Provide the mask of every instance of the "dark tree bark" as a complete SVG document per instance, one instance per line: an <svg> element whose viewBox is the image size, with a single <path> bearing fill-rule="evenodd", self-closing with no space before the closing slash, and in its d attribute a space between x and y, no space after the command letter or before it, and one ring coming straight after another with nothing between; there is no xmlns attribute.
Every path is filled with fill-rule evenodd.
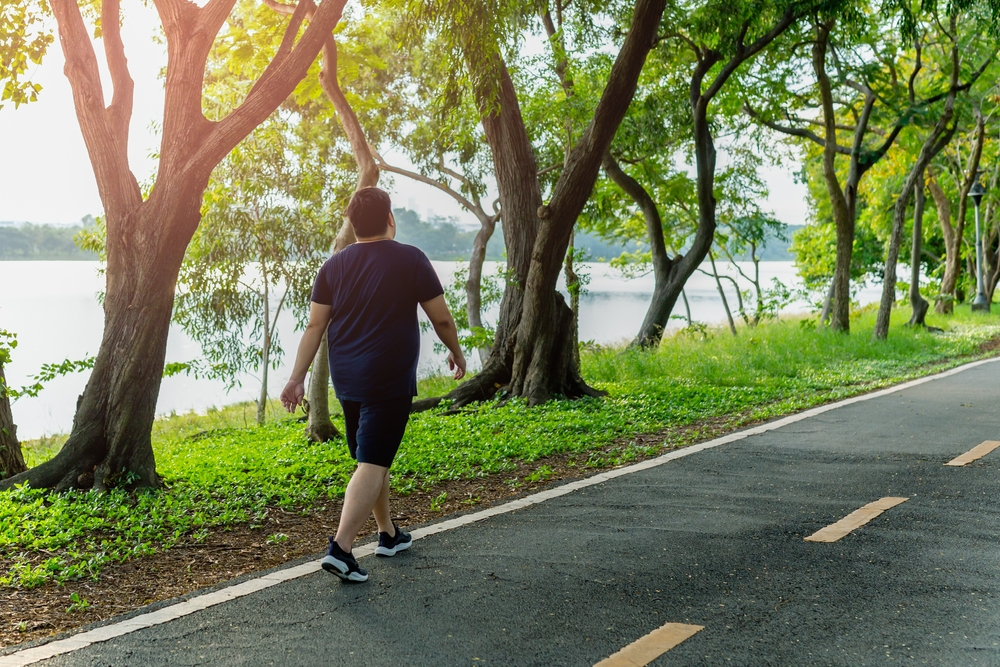
<svg viewBox="0 0 1000 667"><path fill-rule="evenodd" d="M22 454L20 444L17 438L16 430L11 411L9 398L6 388L6 380L2 362L0 362L0 480L22 473L27 469Z"/></svg>
<svg viewBox="0 0 1000 667"><path fill-rule="evenodd" d="M663 330L689 277L706 258L713 242L716 226L714 187L716 163L716 152L709 120L709 109L711 102L740 66L758 54L793 24L799 16L791 8L764 34L750 44L743 42L749 23L745 24L732 53L726 54L706 46L701 46L690 40L685 41L694 52L696 62L690 83L690 95L695 153L698 206L698 226L692 243L686 255L680 255L673 259L666 259L666 252L661 253L661 270L665 275L658 290L654 289L654 296L639 334L633 344L645 347L657 346L662 338ZM647 217L647 230L651 228ZM709 79L710 72L716 73Z"/></svg>
<svg viewBox="0 0 1000 667"><path fill-rule="evenodd" d="M917 182L929 162L942 150L947 146L955 132L955 125L947 126L954 115L954 96L950 96L943 113L931 134L925 141L916 162L904 182L902 190L894 205L893 214L893 223L885 266L883 288L879 309L873 334L874 341L887 339L892 306L895 301L896 271L907 208Z"/></svg>
<svg viewBox="0 0 1000 667"><path fill-rule="evenodd" d="M923 228L922 224L926 198L924 171L922 170L917 176L916 180L910 265L911 269L909 296L911 307L911 317L908 325L915 326L926 326L925 318L929 307L929 302L921 296L919 286Z"/></svg>
<svg viewBox="0 0 1000 667"><path fill-rule="evenodd" d="M570 398L600 394L583 382L572 346L572 312L555 288L575 222L590 195L604 155L632 99L645 58L653 45L665 5L664 0L638 0L629 32L614 63L607 84L588 127L571 150L549 203L543 206L538 179L538 169L510 75L504 63L494 60L495 76L491 80L497 85L481 84L475 92L481 112L484 132L492 153L503 214L509 272L513 275L505 290L493 349L488 362L479 374L447 395L458 405L491 397L502 387L512 396L524 397L533 406L560 395ZM440 399L415 402L415 411L435 405Z"/></svg>
<svg viewBox="0 0 1000 667"><path fill-rule="evenodd" d="M672 259L666 249L661 218L657 205L643 186L623 170L609 151L603 158L602 165L609 178L636 203L643 215L646 226L647 236L650 245L654 282L653 296L637 335L631 345L639 347L653 347L659 344L673 308L670 304L671 284L677 282L678 277L674 274L680 262Z"/></svg>
<svg viewBox="0 0 1000 667"><path fill-rule="evenodd" d="M159 486L150 436L163 366L176 280L185 249L200 221L201 198L213 168L284 100L304 76L341 14L345 0L324 1L312 23L295 42L305 11L295 12L274 58L240 106L219 122L211 122L202 114L201 97L206 62L216 36L236 0L211 0L203 7L180 0L155 1L166 36L168 52L160 161L154 187L145 201L127 160L127 141L132 108L133 87L120 34L118 0L105 0L101 8L103 37L114 94L107 109L96 56L78 4L72 0L53 0L51 6L56 18L78 118L106 214L108 258L104 334L92 374L79 401L72 431L62 450L50 461L0 483L2 489L27 481L32 487L61 489L92 485L100 491L120 482L132 486Z"/></svg>

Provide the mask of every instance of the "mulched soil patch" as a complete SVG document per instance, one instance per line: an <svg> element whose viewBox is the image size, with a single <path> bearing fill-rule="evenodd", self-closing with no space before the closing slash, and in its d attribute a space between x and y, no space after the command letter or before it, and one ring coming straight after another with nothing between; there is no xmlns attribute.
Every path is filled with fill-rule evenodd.
<svg viewBox="0 0 1000 667"><path fill-rule="evenodd" d="M241 525L216 530L200 543L182 544L156 554L105 567L96 580L83 580L60 585L50 584L27 590L5 591L0 599L0 653L18 644L59 634L245 575L270 568L326 549L326 536L335 531L341 507L340 501L328 501L321 507L298 513L270 507L266 521L258 528ZM515 470L471 480L454 480L392 499L393 510L400 525L412 528L457 514L478 510L538 491L543 488L651 458L677 448L703 442L764 421L751 419L749 411L619 439L602 449L558 455L520 464ZM980 345L980 354L1000 351L1000 338ZM285 534L288 539L276 544L267 544L268 535ZM374 536L376 528L372 519L360 534ZM88 603L83 609L71 599L75 595ZM0 570L11 565L0 559Z"/></svg>

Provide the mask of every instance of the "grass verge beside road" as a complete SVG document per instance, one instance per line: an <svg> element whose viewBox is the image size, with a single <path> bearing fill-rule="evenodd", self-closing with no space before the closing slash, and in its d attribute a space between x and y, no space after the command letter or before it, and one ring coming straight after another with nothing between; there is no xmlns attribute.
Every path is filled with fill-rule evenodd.
<svg viewBox="0 0 1000 667"><path fill-rule="evenodd" d="M948 318L929 318L946 333L934 334L905 327L908 311L896 312L888 342L871 342L874 313L860 314L849 337L816 327L813 320L786 320L743 329L735 338L725 330L691 331L672 336L655 352L614 349L586 350L582 358L584 378L609 393L606 398L554 402L530 409L519 401L483 403L447 417L437 411L414 415L394 467L393 484L402 504L418 496L431 513L457 507L444 488L456 480L499 480L513 490L546 481L556 465L585 473L641 459L705 438L700 426L723 422L731 429L927 374L991 353L989 343L1000 337L1000 316L974 316L965 309ZM220 531L258 528L262 545L279 546L288 536L274 530L268 516L277 512L307 515L338 503L354 466L342 442L318 444L305 441L302 423L287 418L259 427L246 422L246 406L232 406L206 414L173 416L156 421L153 439L158 467L168 486L167 491L53 494L24 488L0 493L0 590L22 594L79 580L98 581L107 566L205 541ZM26 454L33 464L55 453L60 440L26 443ZM451 381L436 378L420 383L423 396L448 390ZM469 507L488 499L471 493L460 502ZM674 429L684 430L678 439L662 435Z"/></svg>

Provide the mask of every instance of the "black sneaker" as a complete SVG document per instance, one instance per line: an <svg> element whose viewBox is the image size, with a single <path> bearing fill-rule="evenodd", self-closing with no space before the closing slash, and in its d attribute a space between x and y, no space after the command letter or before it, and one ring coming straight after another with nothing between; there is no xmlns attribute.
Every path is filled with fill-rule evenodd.
<svg viewBox="0 0 1000 667"><path fill-rule="evenodd" d="M322 559L321 564L322 568L346 581L353 582L363 582L368 580L368 573L360 567L352 554L344 552L335 541L333 537L329 537L328 555Z"/></svg>
<svg viewBox="0 0 1000 667"><path fill-rule="evenodd" d="M412 539L410 535L403 532L394 522L395 535L390 537L388 533L384 532L379 532L379 544L375 551L375 555L379 556L390 557L401 551L409 548L412 544Z"/></svg>

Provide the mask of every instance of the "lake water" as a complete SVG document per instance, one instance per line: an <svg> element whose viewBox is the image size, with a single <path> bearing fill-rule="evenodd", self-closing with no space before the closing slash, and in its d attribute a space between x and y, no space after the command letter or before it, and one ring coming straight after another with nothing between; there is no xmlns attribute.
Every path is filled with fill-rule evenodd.
<svg viewBox="0 0 1000 667"><path fill-rule="evenodd" d="M42 364L82 358L97 353L103 330L103 310L95 298L105 283L94 262L52 262L0 262L0 327L18 334L18 345L11 364L5 369L9 385L16 387L25 385ZM652 294L653 280L651 275L628 279L606 264L586 264L581 273L589 274L590 281L580 307L580 340L605 344L627 341L637 333ZM84 389L86 373L54 379L37 398L23 398L12 405L20 439L30 439L50 434L69 432L77 397ZM223 382L179 376L163 379L157 406L158 413L183 412L255 399L259 392L258 378L249 374L240 378L242 385L227 392ZM708 324L725 322L725 314L713 278L695 272L686 289L693 319ZM277 395L287 378L300 334L295 332L293 318L284 312L278 328L286 352L281 368L270 373L270 394ZM200 349L178 326L171 326L166 357L168 362L189 361L200 357ZM761 264L763 284L768 285L773 277L790 287L801 285L791 262L767 262ZM434 353L434 333L428 332L422 339L420 374L427 375L446 370L444 355ZM443 284L450 284L458 262L433 262ZM879 299L879 289L868 287L857 296L864 303ZM804 311L809 305L800 301L787 307L785 312ZM735 310L735 296L730 285L726 288L731 307ZM719 264L720 271L736 276L733 266ZM673 314L684 315L683 304L679 302ZM682 327L685 323L674 319L670 328ZM496 265L488 263L487 271L496 270Z"/></svg>

